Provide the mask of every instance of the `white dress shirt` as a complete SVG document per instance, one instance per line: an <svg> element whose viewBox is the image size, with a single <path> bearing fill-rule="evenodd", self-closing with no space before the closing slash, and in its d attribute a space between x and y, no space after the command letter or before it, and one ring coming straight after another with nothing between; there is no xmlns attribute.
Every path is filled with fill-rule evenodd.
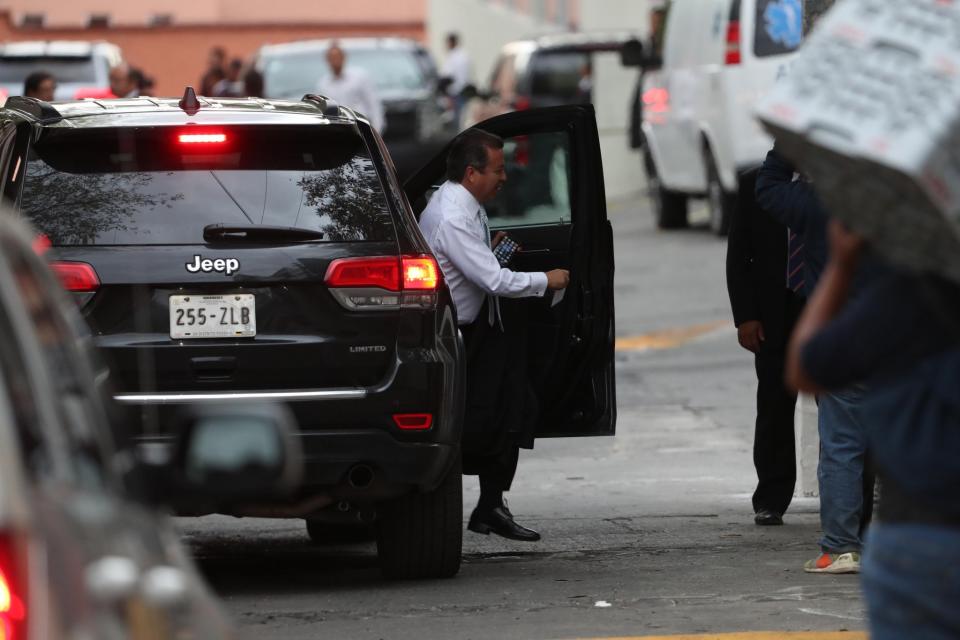
<svg viewBox="0 0 960 640"><path fill-rule="evenodd" d="M377 93L373 82L363 70L346 66L339 77L331 72L321 79L317 88L319 93L355 110L368 118L372 126L382 134L385 128L384 112L382 103Z"/></svg>
<svg viewBox="0 0 960 640"><path fill-rule="evenodd" d="M542 272L517 272L501 267L491 249L485 211L469 191L457 182L447 181L433 195L420 218L420 227L437 260L451 291L460 324L469 324L476 320L485 298L489 295L515 298L544 296L547 289L547 275Z"/></svg>
<svg viewBox="0 0 960 640"><path fill-rule="evenodd" d="M470 83L471 67L469 56L462 46L459 46L449 51L441 69L440 77L449 77L452 81L448 89L449 95L457 95Z"/></svg>

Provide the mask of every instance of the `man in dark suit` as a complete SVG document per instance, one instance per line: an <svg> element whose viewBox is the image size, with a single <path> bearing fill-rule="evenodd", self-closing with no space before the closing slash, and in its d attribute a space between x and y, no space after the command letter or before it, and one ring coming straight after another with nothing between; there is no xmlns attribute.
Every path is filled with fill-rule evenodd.
<svg viewBox="0 0 960 640"><path fill-rule="evenodd" d="M794 416L797 394L785 388L784 379L786 349L789 337L802 309L804 300L803 295L788 288L788 230L760 208L754 199L757 169L741 175L738 204L729 233L726 267L728 291L741 346L755 354L755 364L758 381L757 408L753 457L759 482L752 498L756 525L780 525L793 496L796 478Z"/></svg>

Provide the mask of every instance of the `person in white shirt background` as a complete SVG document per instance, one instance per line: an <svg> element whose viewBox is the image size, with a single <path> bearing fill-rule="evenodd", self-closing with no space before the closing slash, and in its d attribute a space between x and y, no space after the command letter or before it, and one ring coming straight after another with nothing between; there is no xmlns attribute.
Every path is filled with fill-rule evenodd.
<svg viewBox="0 0 960 640"><path fill-rule="evenodd" d="M448 33L447 38L447 45L448 49L447 56L441 68L439 76L447 82L446 91L452 102L455 120L459 128L461 122L461 117L465 101L462 92L471 82L471 63L468 53L460 43L460 39L458 33Z"/></svg>
<svg viewBox="0 0 960 640"><path fill-rule="evenodd" d="M525 541L539 541L540 534L516 523L502 496L510 488L516 470L520 447L532 448L537 405L527 377L525 307L507 299L544 296L548 290L563 290L569 283L569 271L562 269L540 272L517 272L501 266L492 249L504 236L499 233L492 244L484 204L494 198L506 180L502 138L474 128L459 135L451 146L447 160L446 182L433 195L420 217L420 228L437 259L452 295L466 349L466 401L462 445L464 474L479 476L481 494L468 526L471 531Z"/></svg>
<svg viewBox="0 0 960 640"><path fill-rule="evenodd" d="M385 127L384 109L373 82L363 70L353 67L345 66L347 59L346 54L337 42L333 42L326 51L326 58L330 72L319 81L318 93L334 100L343 105L351 108L368 118L372 126L383 135Z"/></svg>

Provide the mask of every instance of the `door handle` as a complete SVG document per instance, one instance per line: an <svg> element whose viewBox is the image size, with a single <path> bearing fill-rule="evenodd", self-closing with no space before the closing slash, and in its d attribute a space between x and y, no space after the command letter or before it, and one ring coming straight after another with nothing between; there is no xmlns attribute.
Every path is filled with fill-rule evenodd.
<svg viewBox="0 0 960 640"><path fill-rule="evenodd" d="M138 589L140 574L139 567L132 559L122 556L106 556L89 564L85 571L85 579L88 589L95 599L103 603L115 603L131 597Z"/></svg>

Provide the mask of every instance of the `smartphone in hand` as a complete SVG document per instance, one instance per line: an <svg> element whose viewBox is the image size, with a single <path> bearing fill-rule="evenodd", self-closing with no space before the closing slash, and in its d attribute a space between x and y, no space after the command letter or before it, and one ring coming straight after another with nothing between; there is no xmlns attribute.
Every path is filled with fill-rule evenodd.
<svg viewBox="0 0 960 640"><path fill-rule="evenodd" d="M507 267L514 256L520 248L519 244L508 236L504 236L500 242L496 246L493 250L494 255L497 259L501 267Z"/></svg>

